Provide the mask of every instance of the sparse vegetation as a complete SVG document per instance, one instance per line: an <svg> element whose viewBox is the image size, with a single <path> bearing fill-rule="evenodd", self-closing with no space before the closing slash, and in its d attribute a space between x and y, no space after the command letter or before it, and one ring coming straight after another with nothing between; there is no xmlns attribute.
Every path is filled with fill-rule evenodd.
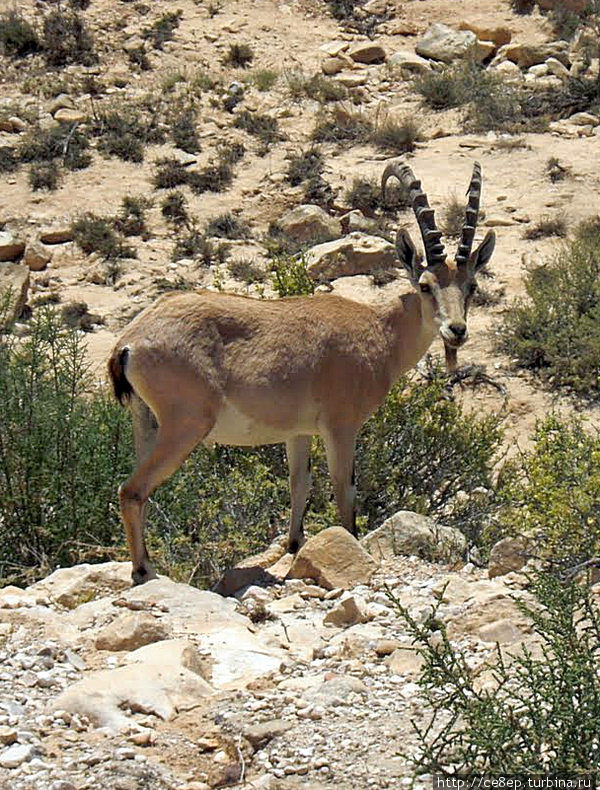
<svg viewBox="0 0 600 790"><path fill-rule="evenodd" d="M306 203L311 203L328 209L332 204L335 196L334 191L330 184L320 176L316 176L308 179L305 183L303 195L303 201Z"/></svg>
<svg viewBox="0 0 600 790"><path fill-rule="evenodd" d="M209 236L231 239L240 239L247 238L250 233L249 227L242 221L232 213L228 212L211 219L207 224L205 231L206 235Z"/></svg>
<svg viewBox="0 0 600 790"><path fill-rule="evenodd" d="M600 391L600 328L600 222L591 219L577 228L573 238L557 254L542 265L530 269L525 278L525 288L527 299L519 301L506 313L496 335L498 349L507 352L518 366L530 369L552 388L565 388L588 398L597 398Z"/></svg>
<svg viewBox="0 0 600 790"><path fill-rule="evenodd" d="M208 191L215 192L222 192L230 186L233 180L233 169L229 163L219 158L215 161L212 161L199 171L190 171L186 182L194 193L201 194Z"/></svg>
<svg viewBox="0 0 600 790"><path fill-rule="evenodd" d="M121 236L114 228L114 219L98 216L90 212L79 217L73 224L73 231L75 241L84 253L89 255L93 252L97 252L106 260L111 260L123 258L136 258L136 252L134 248L126 244Z"/></svg>
<svg viewBox="0 0 600 790"><path fill-rule="evenodd" d="M146 241L150 235L147 225L146 216L147 212L152 206L152 200L141 195L135 196L127 195L122 200L121 212L114 218L113 223L114 228L124 236L140 236Z"/></svg>
<svg viewBox="0 0 600 790"><path fill-rule="evenodd" d="M0 17L0 53L10 57L23 57L36 52L40 49L40 42L37 34L34 28L24 16L14 8L4 12Z"/></svg>
<svg viewBox="0 0 600 790"><path fill-rule="evenodd" d="M382 194L380 182L374 178L355 177L350 188L346 194L346 199L352 208L360 210L369 215L378 210L387 211L396 211L405 209L410 206L408 191L400 184L387 184L385 200Z"/></svg>
<svg viewBox="0 0 600 790"><path fill-rule="evenodd" d="M187 211L187 201L184 194L180 191L173 191L166 196L161 203L161 212L164 218L176 227L183 226L189 222L189 215Z"/></svg>
<svg viewBox="0 0 600 790"><path fill-rule="evenodd" d="M376 127L372 136L372 140L376 147L392 155L397 155L413 151L417 142L422 141L422 135L419 124L412 118L407 117L401 120L388 119Z"/></svg>
<svg viewBox="0 0 600 790"><path fill-rule="evenodd" d="M257 138L263 145L265 149L273 143L283 139L280 132L277 119L265 114L253 113L248 110L244 110L235 117L234 123L234 127L240 129Z"/></svg>
<svg viewBox="0 0 600 790"><path fill-rule="evenodd" d="M247 285L251 285L257 283L261 284L265 282L267 278L265 271L255 261L244 258L237 258L229 261L227 265L228 270L232 277L243 282Z"/></svg>
<svg viewBox="0 0 600 790"><path fill-rule="evenodd" d="M0 146L0 173L8 173L13 172L18 169L20 163L17 154L17 149L13 146Z"/></svg>
<svg viewBox="0 0 600 790"><path fill-rule="evenodd" d="M85 135L79 129L65 125L59 125L44 129L37 126L25 135L19 149L19 157L22 162L45 164L54 163L56 167L59 163L70 170L78 170L88 167L92 160L89 151L89 143Z"/></svg>
<svg viewBox="0 0 600 790"><path fill-rule="evenodd" d="M238 68L245 68L254 60L254 53L250 45L242 43L231 43L224 59L225 64Z"/></svg>
<svg viewBox="0 0 600 790"><path fill-rule="evenodd" d="M28 181L31 188L34 191L44 190L53 191L57 189L61 180L61 173L55 161L44 163L31 165L28 175Z"/></svg>
<svg viewBox="0 0 600 790"><path fill-rule="evenodd" d="M93 40L82 17L74 11L64 10L59 7L45 15L43 25L43 36L42 45L45 58L50 66L59 67L74 63L90 66L98 60Z"/></svg>
<svg viewBox="0 0 600 790"><path fill-rule="evenodd" d="M532 13L536 3L535 0L509 0L511 8L515 13L523 15L527 15Z"/></svg>
<svg viewBox="0 0 600 790"><path fill-rule="evenodd" d="M302 71L289 71L285 74L288 90L292 98L298 101L304 98L309 98L324 104L331 102L338 102L347 98L348 94L348 90L340 82L331 79L321 74L315 74L307 78Z"/></svg>
<svg viewBox="0 0 600 790"><path fill-rule="evenodd" d="M188 107L179 113L172 122L171 131L175 145L182 150L191 154L197 153L200 149L200 145L196 125L196 113L192 108Z"/></svg>
<svg viewBox="0 0 600 790"><path fill-rule="evenodd" d="M315 147L311 148L301 153L290 156L286 177L289 183L293 186L298 185L304 181L316 178L320 176L324 167L324 159L323 155L319 149Z"/></svg>
<svg viewBox="0 0 600 790"><path fill-rule="evenodd" d="M247 81L253 85L259 92L266 92L273 88L278 78L278 72L271 69L256 69L248 76Z"/></svg>
<svg viewBox="0 0 600 790"><path fill-rule="evenodd" d="M333 109L318 116L310 137L316 142L330 142L357 144L369 142L373 131L373 124L362 112L339 105L336 105Z"/></svg>
<svg viewBox="0 0 600 790"><path fill-rule="evenodd" d="M543 217L524 232L524 238L528 240L535 240L547 237L554 237L563 238L567 236L567 223L565 218L559 215L552 217Z"/></svg>
<svg viewBox="0 0 600 790"><path fill-rule="evenodd" d="M528 777L547 774L549 768L558 775L583 776L596 764L600 734L600 682L597 671L597 655L600 650L600 610L587 582L564 581L546 570L530 578L530 589L534 597L533 604L516 597L516 606L532 623L540 650L535 653L524 646L510 652L509 661L498 643L490 658L474 670L470 656L451 642L438 606L418 620L389 592L402 622L423 661L418 681L423 701L433 713L424 724L413 722L419 739L419 748L406 755L416 774L430 773L453 777L471 774L474 766L487 775L517 775Z"/></svg>
<svg viewBox="0 0 600 790"><path fill-rule="evenodd" d="M91 125L91 134L99 139L98 150L109 156L116 156L124 160L138 163L144 160L144 146L149 143L160 143L165 141L166 134L160 124L160 116L157 112L157 108L152 106L142 107L131 104L122 106L96 114Z"/></svg>
<svg viewBox="0 0 600 790"><path fill-rule="evenodd" d="M304 256L279 255L273 259L271 265L272 285L279 297L306 295L314 294L315 284L308 274L306 263Z"/></svg>
<svg viewBox="0 0 600 790"><path fill-rule="evenodd" d="M70 302L62 307L60 313L63 323L70 328L79 329L86 332L92 332L96 324L102 323L101 316L90 314L88 306L85 302Z"/></svg>
<svg viewBox="0 0 600 790"><path fill-rule="evenodd" d="M179 26L182 16L182 12L178 10L174 12L168 12L164 14L149 27L144 29L141 34L143 38L149 41L155 49L162 50L165 43L173 39L175 31Z"/></svg>
<svg viewBox="0 0 600 790"><path fill-rule="evenodd" d="M562 164L557 157L550 157L547 161L545 169L547 176L552 183L557 183L565 179L570 175L570 168Z"/></svg>
<svg viewBox="0 0 600 790"><path fill-rule="evenodd" d="M444 234L450 237L456 237L460 235L465 219L466 203L453 194L442 208L442 219L441 226Z"/></svg>

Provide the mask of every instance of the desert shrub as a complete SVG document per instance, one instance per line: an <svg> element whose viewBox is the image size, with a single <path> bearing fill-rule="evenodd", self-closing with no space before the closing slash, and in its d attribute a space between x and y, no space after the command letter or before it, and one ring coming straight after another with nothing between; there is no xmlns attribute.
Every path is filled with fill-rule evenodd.
<svg viewBox="0 0 600 790"><path fill-rule="evenodd" d="M311 134L311 139L317 142L331 142L357 144L369 142L374 128L372 122L361 112L338 105L326 113L319 114Z"/></svg>
<svg viewBox="0 0 600 790"><path fill-rule="evenodd" d="M408 117L401 120L389 119L376 127L372 136L372 141L376 147L392 155L405 153L413 151L417 142L422 140L422 135L419 124L414 120Z"/></svg>
<svg viewBox="0 0 600 790"><path fill-rule="evenodd" d="M320 176L323 170L324 164L324 159L323 155L318 148L312 147L311 148L299 154L293 154L289 159L289 163L286 178L291 185L295 186L306 180Z"/></svg>
<svg viewBox="0 0 600 790"><path fill-rule="evenodd" d="M152 65L148 57L144 44L140 44L140 45L127 50L127 54L130 64L138 67L143 71L148 71L152 69Z"/></svg>
<svg viewBox="0 0 600 790"><path fill-rule="evenodd" d="M279 128L277 119L265 114L255 113L243 109L235 118L234 123L234 127L240 129L257 138L266 147L273 143L283 139Z"/></svg>
<svg viewBox="0 0 600 790"><path fill-rule="evenodd" d="M27 20L24 16L15 9L11 9L0 14L0 52L11 57L23 57L36 52L40 49L40 42L37 34L34 28Z"/></svg>
<svg viewBox="0 0 600 790"><path fill-rule="evenodd" d="M175 145L184 151L192 154L196 153L201 149L196 126L196 114L194 110L190 108L186 108L176 116L171 125L171 131Z"/></svg>
<svg viewBox="0 0 600 790"><path fill-rule="evenodd" d="M13 146L0 146L0 173L8 173L13 172L18 169L20 163L17 153L17 149Z"/></svg>
<svg viewBox="0 0 600 790"><path fill-rule="evenodd" d="M549 180L553 183L557 183L565 179L570 173L570 168L561 164L560 160L556 157L551 157L546 161L545 171Z"/></svg>
<svg viewBox="0 0 600 790"><path fill-rule="evenodd" d="M176 228L189 223L189 216L187 210L187 200L181 191L173 191L166 196L161 203L161 212L167 221L172 223Z"/></svg>
<svg viewBox="0 0 600 790"><path fill-rule="evenodd" d="M278 72L271 69L257 69L250 74L247 81L253 85L258 91L263 92L269 91L275 84L278 78Z"/></svg>
<svg viewBox="0 0 600 790"><path fill-rule="evenodd" d="M189 82L190 87L193 92L200 95L209 92L217 87L219 83L219 79L208 72L204 70L197 70L190 79Z"/></svg>
<svg viewBox="0 0 600 790"><path fill-rule="evenodd" d="M230 239L238 239L247 238L250 233L249 227L240 219L230 212L229 212L213 218L206 224L205 235Z"/></svg>
<svg viewBox="0 0 600 790"><path fill-rule="evenodd" d="M152 200L141 195L135 196L128 195L122 198L121 210L118 215L114 218L113 223L114 228L124 236L140 236L145 240L149 238L149 231L147 225L147 212L152 206Z"/></svg>
<svg viewBox="0 0 600 790"><path fill-rule="evenodd" d="M524 238L528 240L534 240L547 237L555 237L564 238L567 234L567 223L565 218L559 215L552 217L543 217L525 231Z"/></svg>
<svg viewBox="0 0 600 790"><path fill-rule="evenodd" d="M536 3L536 0L509 0L512 10L516 13L522 15L528 15L532 13Z"/></svg>
<svg viewBox="0 0 600 790"><path fill-rule="evenodd" d="M464 201L458 199L454 193L448 200L442 208L441 217L441 226L445 235L452 237L460 236L465 220L466 205Z"/></svg>
<svg viewBox="0 0 600 790"><path fill-rule="evenodd" d="M148 107L144 108L133 105L125 105L96 114L91 124L91 134L99 139L98 148L102 153L120 158L125 161L142 162L144 158L144 145L151 143L162 143L165 139L165 134L159 123L160 117L156 107Z"/></svg>
<svg viewBox="0 0 600 790"><path fill-rule="evenodd" d="M68 11L58 8L44 16L42 46L45 58L50 66L62 66L73 63L89 66L96 62L98 58L94 49L94 43L82 17L74 11Z"/></svg>
<svg viewBox="0 0 600 790"><path fill-rule="evenodd" d="M88 374L84 342L78 332L63 327L59 316L46 306L36 310L30 322L30 333L24 338L18 338L9 332L0 335L0 390L3 407L0 413L0 514L3 538L0 544L0 578L23 580L32 569L41 576L59 565L66 565L91 557L109 557L113 548L123 542L116 507L118 482L125 476L130 465L131 444L126 426L127 417L106 394L95 388Z"/></svg>
<svg viewBox="0 0 600 790"><path fill-rule="evenodd" d="M271 279L273 288L279 297L306 295L313 294L315 289L315 284L308 274L306 261L303 255L294 257L281 255L275 258L271 263Z"/></svg>
<svg viewBox="0 0 600 790"><path fill-rule="evenodd" d="M97 324L104 322L99 315L90 314L87 303L83 302L71 302L66 304L61 308L60 315L64 324L71 328L79 329L86 332L92 332Z"/></svg>
<svg viewBox="0 0 600 790"><path fill-rule="evenodd" d="M157 168L153 176L153 184L156 189L170 189L188 183L189 172L186 166L176 158L162 158L156 161Z"/></svg>
<svg viewBox="0 0 600 790"><path fill-rule="evenodd" d="M349 205L354 209L360 210L367 214L373 214L376 210L395 211L406 209L410 206L410 200L408 190L400 184L388 183L385 198L382 196L380 181L374 178L355 177L345 197Z"/></svg>
<svg viewBox="0 0 600 790"><path fill-rule="evenodd" d="M228 270L232 277L243 282L248 285L255 283L262 283L266 281L267 277L263 268L253 261L245 258L241 259L237 258L228 262L227 266Z"/></svg>
<svg viewBox="0 0 600 790"><path fill-rule="evenodd" d="M28 174L28 181L31 188L34 191L44 190L53 191L57 189L61 180L61 172L55 161L51 162L31 165Z"/></svg>
<svg viewBox="0 0 600 790"><path fill-rule="evenodd" d="M395 386L379 411L369 420L359 438L357 454L357 482L360 506L359 511L372 527L402 508L435 516L443 523L461 529L473 544L478 542L482 526L482 513L487 507L487 501L477 496L457 497L459 491L470 493L475 489L492 489L492 468L502 437L499 417L494 415L474 416L464 413L458 403L448 395L444 374L440 368L434 368L431 380L424 384L405 379Z"/></svg>
<svg viewBox="0 0 600 790"><path fill-rule="evenodd" d="M172 257L174 261L184 258L190 258L201 261L207 267L215 263L220 264L225 263L229 254L229 245L223 242L215 243L209 239L206 233L200 231L195 220L191 220L187 225L183 234L178 237L173 250Z"/></svg>
<svg viewBox="0 0 600 790"><path fill-rule="evenodd" d="M303 202L318 205L322 207L327 208L331 206L335 196L333 188L325 179L320 176L310 178L306 181L303 193Z"/></svg>
<svg viewBox="0 0 600 790"><path fill-rule="evenodd" d="M125 243L120 233L115 230L113 218L98 216L90 212L79 217L73 224L74 240L85 254L98 253L106 260L111 260L123 258L136 258L136 252L134 248Z"/></svg>
<svg viewBox="0 0 600 790"><path fill-rule="evenodd" d="M328 0L327 5L332 16L348 30L371 37L375 34L377 26L382 22L389 18L390 12L389 8L382 12L376 12L372 11L366 12L361 8L368 0Z"/></svg>
<svg viewBox="0 0 600 790"><path fill-rule="evenodd" d="M439 110L462 106L469 101L472 95L474 84L480 81L485 73L482 69L472 62L467 62L459 65L446 67L438 71L431 71L417 78L414 83L414 87L421 95L426 106Z"/></svg>
<svg viewBox="0 0 600 790"><path fill-rule="evenodd" d="M91 163L92 159L89 153L89 143L86 137L79 129L70 127L66 125L60 125L44 129L37 127L28 132L25 136L19 149L19 157L22 162L48 163L58 161L69 170L78 170L88 167Z"/></svg>
<svg viewBox="0 0 600 790"><path fill-rule="evenodd" d="M318 73L308 77L300 70L287 71L285 75L289 94L294 100L298 101L304 98L309 98L324 104L331 102L341 101L347 98L348 94L347 88L339 82Z"/></svg>
<svg viewBox="0 0 600 790"><path fill-rule="evenodd" d="M182 11L178 10L174 12L168 12L164 14L149 27L144 29L141 34L143 38L151 42L152 46L156 49L162 50L165 42L173 40L175 31L179 26L182 15Z"/></svg>
<svg viewBox="0 0 600 790"><path fill-rule="evenodd" d="M202 170L190 171L186 182L194 193L199 194L206 192L221 192L228 188L232 183L234 174L231 165L226 161L220 158L208 163Z"/></svg>
<svg viewBox="0 0 600 790"><path fill-rule="evenodd" d="M410 754L405 754L416 774L431 773L446 776L472 776L475 770L487 775L528 777L537 775L580 776L589 773L589 767L598 763L600 735L600 680L597 670L597 657L600 650L600 609L588 585L563 581L549 573L539 573L531 579L532 604L516 599L516 605L531 621L541 648L537 656L526 647L513 650L509 661L498 646L490 658L475 670L465 649L455 647L448 637L438 603L421 623L390 593L402 623L423 660L418 682L422 704L434 712L424 722L411 722L418 736L418 747ZM480 681L486 677L492 682L482 685Z"/></svg>
<svg viewBox="0 0 600 790"><path fill-rule="evenodd" d="M496 346L510 355L517 365L532 370L551 387L563 387L590 398L597 398L600 390L600 223L591 220L579 226L572 240L567 243L561 251L542 265L530 269L526 275L524 284L527 298L516 302L505 315L496 332Z"/></svg>
<svg viewBox="0 0 600 790"><path fill-rule="evenodd" d="M508 465L502 476L499 490L502 506L497 516L488 528L488 542L505 535L523 535L531 540L533 554L550 561L559 567L572 566L589 560L600 552L600 438L598 431L589 429L581 419L562 420L553 415L539 422L533 435L534 444L532 449L524 453L519 460Z"/></svg>
<svg viewBox="0 0 600 790"><path fill-rule="evenodd" d="M219 161L228 165L232 166L238 163L245 156L245 147L242 142L234 141L232 142L224 142L217 145L217 153Z"/></svg>
<svg viewBox="0 0 600 790"><path fill-rule="evenodd" d="M254 54L252 49L249 44L231 43L223 61L228 65L229 65L239 68L245 68L251 63L254 58Z"/></svg>

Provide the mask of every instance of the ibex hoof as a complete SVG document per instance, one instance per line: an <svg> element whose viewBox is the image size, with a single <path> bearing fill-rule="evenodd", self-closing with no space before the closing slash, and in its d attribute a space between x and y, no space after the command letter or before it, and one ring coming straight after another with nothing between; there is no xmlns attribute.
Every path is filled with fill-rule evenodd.
<svg viewBox="0 0 600 790"><path fill-rule="evenodd" d="M132 572L132 581L134 586L142 584L152 579L158 578L154 569L150 566L146 567L142 566Z"/></svg>

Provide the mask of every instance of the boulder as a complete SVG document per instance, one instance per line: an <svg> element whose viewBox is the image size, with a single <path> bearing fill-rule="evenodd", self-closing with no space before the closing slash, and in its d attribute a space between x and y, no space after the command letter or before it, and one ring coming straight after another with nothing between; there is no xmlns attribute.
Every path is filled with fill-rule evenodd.
<svg viewBox="0 0 600 790"><path fill-rule="evenodd" d="M0 234L0 261L4 262L9 261L14 261L21 257L25 249L25 242L9 231L2 231Z"/></svg>
<svg viewBox="0 0 600 790"><path fill-rule="evenodd" d="M546 60L546 65L550 73L557 77L563 81L570 79L570 75L569 70L561 61L554 57L551 57Z"/></svg>
<svg viewBox="0 0 600 790"><path fill-rule="evenodd" d="M418 75L425 74L432 70L431 62L411 51L405 50L397 50L388 60L388 64L395 67L399 67L402 72L411 75L417 74Z"/></svg>
<svg viewBox="0 0 600 790"><path fill-rule="evenodd" d="M320 207L312 204L303 204L287 212L280 221L280 226L286 234L297 241L326 240L339 237L341 230L341 224L336 218L332 217Z"/></svg>
<svg viewBox="0 0 600 790"><path fill-rule="evenodd" d="M58 569L45 579L36 583L29 588L34 591L43 593L56 602L68 608L74 608L83 603L109 593L122 591L131 587L131 564L127 562L107 562L96 564L82 564L68 568Z"/></svg>
<svg viewBox="0 0 600 790"><path fill-rule="evenodd" d="M510 82L521 82L524 80L524 76L521 70L517 64L507 60L499 63L494 67L496 71L500 73L505 81Z"/></svg>
<svg viewBox="0 0 600 790"><path fill-rule="evenodd" d="M498 594L494 597L481 601L476 601L469 607L454 617L450 618L447 624L447 632L450 639L457 639L467 635L476 637L482 641L489 643L512 644L521 640L532 631L532 623L518 608L513 599L506 594Z"/></svg>
<svg viewBox="0 0 600 790"><path fill-rule="evenodd" d="M58 225L48 228L43 229L40 233L40 241L45 244L59 244L68 242L73 240L73 230L71 224L66 224L62 225Z"/></svg>
<svg viewBox="0 0 600 790"><path fill-rule="evenodd" d="M435 23L416 44L416 53L420 56L447 63L471 55L477 40L476 35L469 30L457 31L441 23Z"/></svg>
<svg viewBox="0 0 600 790"><path fill-rule="evenodd" d="M338 74L347 67L347 61L340 57L330 57L323 61L321 67L323 74L330 76Z"/></svg>
<svg viewBox="0 0 600 790"><path fill-rule="evenodd" d="M145 645L167 639L170 635L169 628L152 614L144 612L127 613L118 616L107 626L100 631L95 640L95 646L97 650L119 651L134 650Z"/></svg>
<svg viewBox="0 0 600 790"><path fill-rule="evenodd" d="M415 555L431 561L453 562L461 559L466 551L466 539L459 530L437 524L433 519L410 511L399 511L387 520L378 528L367 534L359 543L377 560L388 559L396 555Z"/></svg>
<svg viewBox="0 0 600 790"><path fill-rule="evenodd" d="M411 644L407 644L398 648L387 658L385 662L392 674L405 675L411 676L418 675L424 663L424 658Z"/></svg>
<svg viewBox="0 0 600 790"><path fill-rule="evenodd" d="M51 260L53 255L52 251L48 250L41 242L35 241L28 242L25 250L23 262L32 271L40 271L46 268L46 267Z"/></svg>
<svg viewBox="0 0 600 790"><path fill-rule="evenodd" d="M255 749L262 748L274 738L283 734L293 727L292 723L282 719L273 719L246 726L242 731L243 735Z"/></svg>
<svg viewBox="0 0 600 790"><path fill-rule="evenodd" d="M360 597L352 595L347 595L341 599L327 614L324 618L323 623L327 625L334 625L340 627L349 626L365 622L369 620L366 609L366 604Z"/></svg>
<svg viewBox="0 0 600 790"><path fill-rule="evenodd" d="M491 549L488 566L488 575L490 579L507 574L512 571L517 571L524 567L528 559L525 553L525 545L524 541L518 538L508 537L497 542Z"/></svg>
<svg viewBox="0 0 600 790"><path fill-rule="evenodd" d="M398 267L394 245L379 236L372 236L357 232L353 232L338 240L317 245L308 250L306 254L307 271L313 279L335 279L339 277L370 273L377 270Z"/></svg>
<svg viewBox="0 0 600 790"><path fill-rule="evenodd" d="M569 117L568 122L577 126L586 126L590 125L594 127L600 125L600 120L598 115L587 112L579 112Z"/></svg>
<svg viewBox="0 0 600 790"><path fill-rule="evenodd" d="M0 317L0 322L8 326L18 319L22 312L27 301L30 280L29 267L19 264L11 263L0 263L0 303L2 310ZM7 303L4 305L5 299Z"/></svg>
<svg viewBox="0 0 600 790"><path fill-rule="evenodd" d="M479 40L492 42L497 47L509 44L512 38L512 33L510 29L503 26L492 28L471 23L467 21L462 21L459 26L459 30L463 30L472 31Z"/></svg>
<svg viewBox="0 0 600 790"><path fill-rule="evenodd" d="M58 110L68 108L73 108L74 104L73 99L67 94L61 93L49 102L46 108L48 113L54 115Z"/></svg>
<svg viewBox="0 0 600 790"><path fill-rule="evenodd" d="M386 57L386 53L382 46L373 41L359 42L351 48L348 53L350 57L353 61L364 64L381 63L385 61Z"/></svg>
<svg viewBox="0 0 600 790"><path fill-rule="evenodd" d="M522 68L528 68L534 65L544 63L551 57L558 59L564 66L570 67L567 42L558 41L541 44L510 44L500 49L498 53L498 58L512 61Z"/></svg>
<svg viewBox="0 0 600 790"><path fill-rule="evenodd" d="M342 527L332 527L322 531L307 541L295 557L288 575L291 578L311 578L323 587L332 590L336 588L350 589L358 584L368 583L378 564L350 533Z"/></svg>

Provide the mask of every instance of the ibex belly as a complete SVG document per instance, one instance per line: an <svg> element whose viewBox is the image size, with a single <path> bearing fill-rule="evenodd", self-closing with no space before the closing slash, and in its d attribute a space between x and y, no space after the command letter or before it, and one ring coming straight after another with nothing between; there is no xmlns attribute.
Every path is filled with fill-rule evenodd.
<svg viewBox="0 0 600 790"><path fill-rule="evenodd" d="M208 445L215 443L238 446L253 446L285 442L288 438L302 434L313 434L318 432L316 420L310 417L296 414L293 420L282 421L277 409L277 404L273 404L273 413L275 417L279 418L277 422L269 422L266 418L246 413L230 401L225 401L210 432L202 442Z"/></svg>

